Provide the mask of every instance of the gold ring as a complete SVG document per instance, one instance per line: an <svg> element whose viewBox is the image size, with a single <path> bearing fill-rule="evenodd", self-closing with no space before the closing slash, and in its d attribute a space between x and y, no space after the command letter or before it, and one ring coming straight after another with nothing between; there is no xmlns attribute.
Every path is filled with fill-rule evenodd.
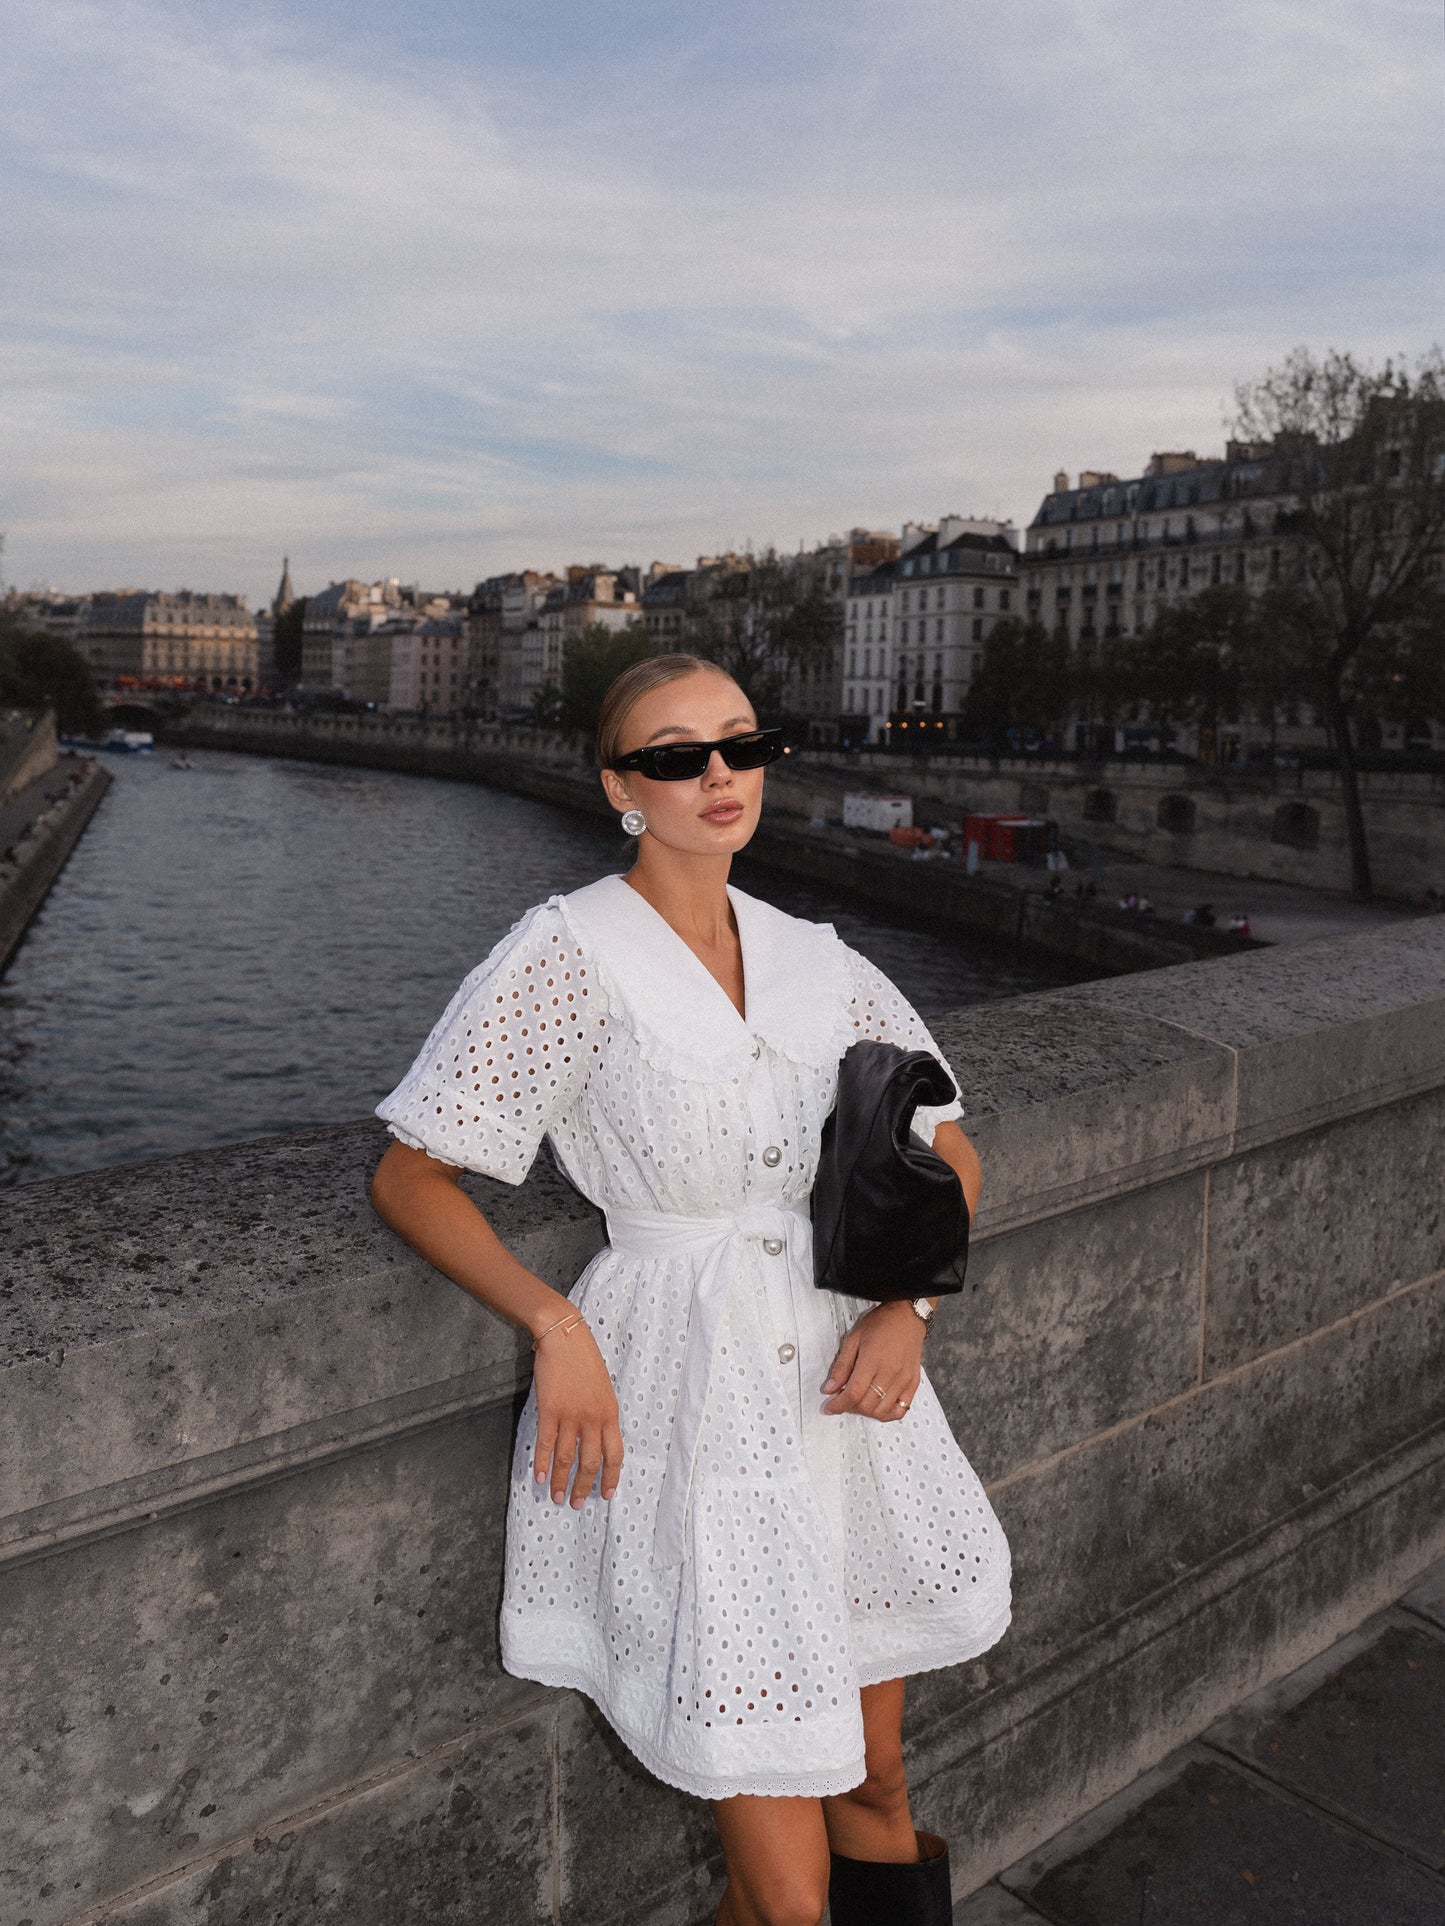
<svg viewBox="0 0 1445 1926"><path fill-rule="evenodd" d="M909 1402L900 1399L895 1401L897 1405L906 1411L910 1408Z"/></svg>
<svg viewBox="0 0 1445 1926"><path fill-rule="evenodd" d="M887 1396L884 1388L872 1382L870 1389L881 1397Z"/></svg>

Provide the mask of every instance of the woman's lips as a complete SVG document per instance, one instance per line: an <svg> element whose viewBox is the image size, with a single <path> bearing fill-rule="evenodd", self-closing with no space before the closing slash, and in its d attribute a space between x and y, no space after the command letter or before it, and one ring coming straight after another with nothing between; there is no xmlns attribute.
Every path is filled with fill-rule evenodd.
<svg viewBox="0 0 1445 1926"><path fill-rule="evenodd" d="M723 824L736 820L743 812L742 804L734 801L717 804L701 813L701 820Z"/></svg>

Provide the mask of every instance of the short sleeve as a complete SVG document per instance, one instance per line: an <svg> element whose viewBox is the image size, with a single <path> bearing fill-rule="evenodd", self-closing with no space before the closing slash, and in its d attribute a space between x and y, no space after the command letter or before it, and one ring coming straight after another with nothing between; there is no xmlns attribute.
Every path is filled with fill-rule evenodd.
<svg viewBox="0 0 1445 1926"><path fill-rule="evenodd" d="M855 950L847 948L851 993L848 1012L858 1039L871 1039L930 1052L943 1064L957 1090L960 1082L917 1011L879 968ZM957 1098L944 1106L918 1106L913 1120L913 1134L930 1147L938 1123L958 1120L965 1112Z"/></svg>
<svg viewBox="0 0 1445 1926"><path fill-rule="evenodd" d="M550 1125L573 1105L587 1080L604 1017L602 999L592 974L561 912L549 902L528 913L462 983L406 1075L375 1110L399 1140L446 1163L517 1185L523 1180Z"/></svg>

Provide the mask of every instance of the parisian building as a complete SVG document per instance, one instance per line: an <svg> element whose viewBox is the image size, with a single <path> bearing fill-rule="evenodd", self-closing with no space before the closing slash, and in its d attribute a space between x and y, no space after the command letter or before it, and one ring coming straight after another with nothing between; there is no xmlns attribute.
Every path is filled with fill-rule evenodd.
<svg viewBox="0 0 1445 1926"><path fill-rule="evenodd" d="M466 613L396 618L387 629L389 685L381 700L392 710L447 715L469 706L471 693L470 670L471 654Z"/></svg>
<svg viewBox="0 0 1445 1926"><path fill-rule="evenodd" d="M1026 617L1063 631L1074 646L1088 650L1100 642L1146 631L1159 610L1211 585L1238 584L1256 595L1280 579L1286 540L1278 521L1288 504L1279 463L1269 449L1231 441L1223 458L1200 458L1192 451L1155 453L1142 477L1126 481L1103 471L1082 471L1075 485L1060 471L1027 531L1021 573Z"/></svg>
<svg viewBox="0 0 1445 1926"><path fill-rule="evenodd" d="M895 562L850 577L844 620L841 735L849 743L916 743L928 749L958 740L963 733L962 710L988 635L998 620L1018 614L1018 553L1011 523L951 515L934 524L904 524Z"/></svg>
<svg viewBox="0 0 1445 1926"><path fill-rule="evenodd" d="M123 677L146 683L203 685L213 688L251 689L257 685L257 625L244 596L207 593L124 590L97 592L88 597L75 635L76 645L102 684Z"/></svg>

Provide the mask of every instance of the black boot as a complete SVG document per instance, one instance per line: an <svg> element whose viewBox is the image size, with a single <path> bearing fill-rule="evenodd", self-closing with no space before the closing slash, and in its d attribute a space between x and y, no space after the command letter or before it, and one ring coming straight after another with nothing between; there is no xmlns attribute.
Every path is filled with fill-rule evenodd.
<svg viewBox="0 0 1445 1926"><path fill-rule="evenodd" d="M920 1860L914 1864L869 1862L831 1854L829 1901L832 1926L951 1926L952 1906L947 1842L935 1834L916 1833Z"/></svg>

